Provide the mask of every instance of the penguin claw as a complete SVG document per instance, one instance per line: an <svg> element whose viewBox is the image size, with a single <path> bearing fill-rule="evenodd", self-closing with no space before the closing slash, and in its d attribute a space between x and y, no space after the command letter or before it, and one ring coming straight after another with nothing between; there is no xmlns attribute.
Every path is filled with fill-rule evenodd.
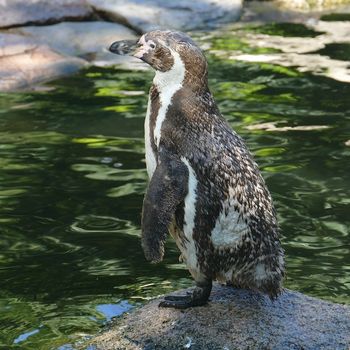
<svg viewBox="0 0 350 350"><path fill-rule="evenodd" d="M201 306L205 305L209 301L206 299L194 299L191 297L187 296L183 296L181 300L180 298L179 300L180 296L176 296L179 297L175 300L166 300L166 299L160 302L158 306L160 307L171 308L180 309L184 309L192 307Z"/></svg>
<svg viewBox="0 0 350 350"><path fill-rule="evenodd" d="M192 295L191 293L186 293L189 295L173 295L165 296L163 301L159 302L159 307L164 307L180 309L185 309L194 306L193 304Z"/></svg>
<svg viewBox="0 0 350 350"><path fill-rule="evenodd" d="M185 300L180 301L182 300L166 300L162 301L159 303L159 307L171 308L180 309L184 309L197 305L193 305L193 301L189 299L183 299ZM185 297L183 298L188 298L186 297Z"/></svg>
<svg viewBox="0 0 350 350"><path fill-rule="evenodd" d="M164 307L180 309L184 309L192 307L205 305L207 302L207 300L197 300L192 298L192 296L168 296L171 298L165 298L161 303L160 301L159 307Z"/></svg>
<svg viewBox="0 0 350 350"><path fill-rule="evenodd" d="M185 295L173 295L165 296L163 301L159 303L159 307L164 307L180 309L185 309L190 307L201 306L205 305L208 301L212 287L212 280L207 280L201 283L196 282L196 288Z"/></svg>
<svg viewBox="0 0 350 350"><path fill-rule="evenodd" d="M173 295L165 296L163 301L159 302L159 307L164 307L180 309L184 309L192 307L201 306L207 304L210 292L211 286L208 293L201 293L204 291L200 288L196 288L193 292L188 292L187 295Z"/></svg>
<svg viewBox="0 0 350 350"><path fill-rule="evenodd" d="M191 292L188 292L187 295L181 296L183 295L169 295L164 297L164 300L167 301L179 301L190 300L191 298Z"/></svg>

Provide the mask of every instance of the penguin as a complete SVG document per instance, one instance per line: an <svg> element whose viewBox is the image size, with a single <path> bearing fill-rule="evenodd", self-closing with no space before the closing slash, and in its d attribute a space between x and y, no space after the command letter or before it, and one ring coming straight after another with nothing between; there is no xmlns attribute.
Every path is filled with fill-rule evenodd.
<svg viewBox="0 0 350 350"><path fill-rule="evenodd" d="M164 245L169 232L173 238L196 285L192 292L185 295L167 295L159 306L183 309L207 304L210 295L213 281L261 292L274 299L283 291L282 283L285 271L284 252L280 241L278 224L272 199L257 165L243 140L229 125L220 112L208 87L208 64L203 52L188 35L180 32L155 30L145 34L137 41L116 41L108 48L112 53L134 56L151 66L156 71L149 93L148 106L145 121L145 154L147 171L150 179L143 203L141 243L146 259L154 264L162 261L164 254Z"/></svg>

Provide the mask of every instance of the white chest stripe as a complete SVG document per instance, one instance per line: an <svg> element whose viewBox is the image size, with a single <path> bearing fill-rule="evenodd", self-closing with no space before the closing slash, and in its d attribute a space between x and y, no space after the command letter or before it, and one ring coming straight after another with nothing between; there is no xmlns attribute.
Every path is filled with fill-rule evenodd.
<svg viewBox="0 0 350 350"><path fill-rule="evenodd" d="M189 172L188 183L188 192L185 198L184 202L185 206L184 211L184 233L187 239L192 240L192 236L195 223L196 205L196 201L197 195L196 193L198 181L197 181L195 173L193 169L188 161L185 157L180 158L187 167Z"/></svg>
<svg viewBox="0 0 350 350"><path fill-rule="evenodd" d="M152 149L150 135L150 123L151 105L151 101L149 97L147 110L144 127L145 133L145 154L147 171L149 178L151 178L156 168L156 158Z"/></svg>
<svg viewBox="0 0 350 350"><path fill-rule="evenodd" d="M181 252L185 259L187 267L197 282L203 278L201 274L197 258L196 246L193 237L193 230L195 226L196 207L197 193L196 194L198 182L195 172L186 158L182 157L181 160L187 167L189 171L188 186L188 193L185 198L184 203L184 224L183 231L188 241L186 243L186 247L181 247Z"/></svg>
<svg viewBox="0 0 350 350"><path fill-rule="evenodd" d="M165 119L167 111L172 102L172 98L177 91L181 88L185 75L185 67L180 55L176 52L170 49L172 53L174 59L174 63L172 67L169 71L163 72L157 71L155 77L153 81L157 87L159 91L160 103L160 107L156 121L156 124L154 130L154 141L158 148L160 142L161 136L161 131L162 125Z"/></svg>

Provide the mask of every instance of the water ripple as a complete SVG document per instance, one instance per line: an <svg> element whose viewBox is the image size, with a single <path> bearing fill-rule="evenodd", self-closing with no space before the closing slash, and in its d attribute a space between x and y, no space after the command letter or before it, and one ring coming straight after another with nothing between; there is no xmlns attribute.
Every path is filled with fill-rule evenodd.
<svg viewBox="0 0 350 350"><path fill-rule="evenodd" d="M90 215L84 215L76 218L75 222L70 226L71 231L79 233L88 233L111 232L126 232L130 233L136 230L134 225L130 221L124 220L118 218L106 216Z"/></svg>

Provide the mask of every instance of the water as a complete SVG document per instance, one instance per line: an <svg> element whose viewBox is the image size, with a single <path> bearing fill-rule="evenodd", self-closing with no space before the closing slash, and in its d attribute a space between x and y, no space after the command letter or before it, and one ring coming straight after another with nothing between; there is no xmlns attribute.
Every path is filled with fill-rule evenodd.
<svg viewBox="0 0 350 350"><path fill-rule="evenodd" d="M168 241L165 261L157 266L145 263L139 240L142 199L147 183L144 159L143 128L148 89L152 72L130 72L107 68L90 68L73 77L58 80L47 85L46 91L0 94L0 349L66 349L77 340L97 332L105 322L156 295L192 285L188 272L178 261L178 252L173 242ZM211 87L223 113L232 125L246 140L262 170L275 202L287 257L288 276L285 286L311 295L336 302L350 303L350 263L349 224L350 84L272 64L242 62L228 59L228 52L237 48L250 53L270 51L250 47L228 33L209 40L214 43L210 52L226 50L226 54L209 54ZM284 25L275 28L281 35L315 36L319 34L302 33L302 28ZM348 51L348 46L336 46L335 56ZM274 28L269 25L260 29L271 34Z"/></svg>

